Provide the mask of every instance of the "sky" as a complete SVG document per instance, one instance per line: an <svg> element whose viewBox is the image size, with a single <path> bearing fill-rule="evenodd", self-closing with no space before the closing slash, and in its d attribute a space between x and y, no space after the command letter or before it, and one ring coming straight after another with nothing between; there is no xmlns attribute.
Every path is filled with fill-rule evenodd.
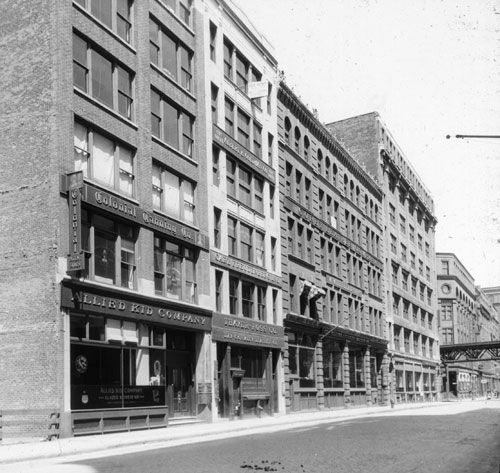
<svg viewBox="0 0 500 473"><path fill-rule="evenodd" d="M493 0L233 0L247 15L251 22L273 45L279 69L284 71L286 82L310 109L318 109L320 122L327 123L374 111L378 112L399 146L433 196L438 223L436 229L436 251L455 253L475 280L475 284L483 287L500 286L500 139L456 139L455 135L500 135L500 3Z"/></svg>

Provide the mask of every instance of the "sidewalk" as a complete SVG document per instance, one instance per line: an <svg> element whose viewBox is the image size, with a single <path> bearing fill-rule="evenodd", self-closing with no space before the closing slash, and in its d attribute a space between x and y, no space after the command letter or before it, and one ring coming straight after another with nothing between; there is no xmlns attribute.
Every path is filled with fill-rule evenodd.
<svg viewBox="0 0 500 473"><path fill-rule="evenodd" d="M158 429L68 438L32 443L0 445L0 465L4 464L54 458L87 453L98 454L120 453L120 449L146 450L201 442L238 436L282 430L350 419L354 419L372 415L389 415L422 408L441 409L434 413L455 413L465 409L487 407L500 407L500 402L481 400L469 401L441 402L410 404L400 404L392 408L388 406L380 406L283 414L259 418L255 417L232 421L222 420L212 423L199 423L176 425Z"/></svg>

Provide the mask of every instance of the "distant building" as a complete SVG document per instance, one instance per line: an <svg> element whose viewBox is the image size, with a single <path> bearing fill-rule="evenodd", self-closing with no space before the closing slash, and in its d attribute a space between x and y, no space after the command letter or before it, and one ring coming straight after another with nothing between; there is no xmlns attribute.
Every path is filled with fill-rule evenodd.
<svg viewBox="0 0 500 473"><path fill-rule="evenodd" d="M384 317L384 265L382 199L382 189L337 141L283 81L278 89L278 138L279 142L281 238L283 293L283 321L286 336L285 371L287 410L292 411L320 408L383 404L389 402L388 381L387 333Z"/></svg>
<svg viewBox="0 0 500 473"><path fill-rule="evenodd" d="M378 114L374 112L329 124L327 128L345 146L348 151L380 184L384 193L381 218L384 229L385 283L386 298L385 305L388 338L393 371L392 394L397 402L409 402L417 400L437 400L440 387L440 373L439 336L437 314L435 263L435 228L436 222L433 199L407 158L397 144Z"/></svg>

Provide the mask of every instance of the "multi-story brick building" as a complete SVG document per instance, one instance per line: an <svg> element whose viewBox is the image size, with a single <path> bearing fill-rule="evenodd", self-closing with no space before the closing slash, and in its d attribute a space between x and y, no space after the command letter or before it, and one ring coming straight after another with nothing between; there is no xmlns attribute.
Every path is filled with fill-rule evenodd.
<svg viewBox="0 0 500 473"><path fill-rule="evenodd" d="M227 2L179 0L105 1L76 0L62 4L36 2L7 9L0 20L2 43L9 46L9 59L1 75L2 142L11 144L2 157L0 184L2 266L0 274L0 371L5 382L0 388L0 403L5 417L10 411L17 426L3 429L4 438L28 430L23 419L40 420L40 429L30 426L33 436L44 434L47 411L61 413L60 434L67 435L165 425L168 418L189 417L213 418L219 406L219 380L227 392L231 375L249 377L247 401L278 409L280 377L275 373L281 341L280 316L279 248L272 249L279 236L275 167L276 105L272 86L277 64L259 34L247 27ZM251 100L247 93L248 82L267 82L263 98ZM233 405L222 402L222 411L229 416ZM228 131L232 119L235 133Z"/></svg>
<svg viewBox="0 0 500 473"><path fill-rule="evenodd" d="M386 329L384 318L384 300L382 226L382 190L286 85L282 81L278 91L278 133L279 141L281 236L284 323L287 342L285 360L287 409L291 410L387 403L388 369Z"/></svg>
<svg viewBox="0 0 500 473"><path fill-rule="evenodd" d="M370 113L326 125L330 132L342 142L353 156L380 182L384 195L381 220L384 230L386 310L392 377L391 389L396 402L437 399L439 391L439 338L435 289L435 220L433 200L429 192L377 113Z"/></svg>

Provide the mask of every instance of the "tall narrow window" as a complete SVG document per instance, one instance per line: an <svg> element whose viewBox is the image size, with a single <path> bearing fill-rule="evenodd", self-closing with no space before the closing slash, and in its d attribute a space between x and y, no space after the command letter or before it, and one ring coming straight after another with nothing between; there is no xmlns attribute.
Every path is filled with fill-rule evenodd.
<svg viewBox="0 0 500 473"><path fill-rule="evenodd" d="M232 80L233 80L233 58L234 48L229 42L225 41L224 42L223 48L224 52L224 75L227 79Z"/></svg>
<svg viewBox="0 0 500 473"><path fill-rule="evenodd" d="M217 28L211 21L209 26L210 32L210 58L214 63L216 60L216 44L217 32Z"/></svg>
<svg viewBox="0 0 500 473"><path fill-rule="evenodd" d="M212 149L212 182L214 186L219 187L220 183L220 162L219 164L220 156L220 151L218 148L214 147Z"/></svg>
<svg viewBox="0 0 500 473"><path fill-rule="evenodd" d="M222 286L223 282L223 272L216 269L215 274L215 299L216 304L215 305L217 313L222 311L222 296L223 290Z"/></svg>
<svg viewBox="0 0 500 473"><path fill-rule="evenodd" d="M233 102L232 102L226 98L225 101L225 129L226 133L232 137L234 137L234 106Z"/></svg>
<svg viewBox="0 0 500 473"><path fill-rule="evenodd" d="M215 207L214 208L214 246L219 249L221 248L221 210Z"/></svg>
<svg viewBox="0 0 500 473"><path fill-rule="evenodd" d="M217 125L218 121L218 109L217 105L218 95L218 88L213 84L211 84L211 105L212 123Z"/></svg>

